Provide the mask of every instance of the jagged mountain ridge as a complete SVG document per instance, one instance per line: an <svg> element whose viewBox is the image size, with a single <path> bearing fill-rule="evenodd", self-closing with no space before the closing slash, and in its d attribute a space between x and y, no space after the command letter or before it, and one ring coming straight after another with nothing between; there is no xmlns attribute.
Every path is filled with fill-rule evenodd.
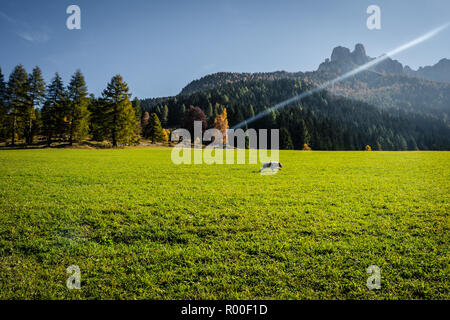
<svg viewBox="0 0 450 320"><path fill-rule="evenodd" d="M341 74L350 71L375 59L367 56L364 46L361 44L357 44L353 52L349 49L341 46L334 48L331 56L331 60L327 59L319 66L318 71L337 73ZM404 68L402 64L396 60L388 58L369 69L373 71L385 74L404 74Z"/></svg>
<svg viewBox="0 0 450 320"><path fill-rule="evenodd" d="M319 80L314 74L315 72L298 72L276 71L275 72L257 73L244 73L222 72L207 75L198 80L194 80L182 89L181 94L186 94L201 90L210 89L214 87L240 81L272 80L287 79L292 79L296 80L305 79ZM421 67L417 70L413 70L408 66L403 66L399 61L389 58L376 65L370 70L384 74L392 74L410 76L441 82L450 82L450 60L445 58L432 66ZM321 64L316 72L337 73L341 74L346 71L353 69L374 59L368 56L364 47L362 44L357 44L353 52L346 48L341 46L334 48L331 55L331 59L327 59Z"/></svg>
<svg viewBox="0 0 450 320"><path fill-rule="evenodd" d="M421 67L417 70L413 70L408 66L404 66L398 61L387 57L385 60L372 67L371 70L377 72L385 74L406 75L424 79L442 82L450 82L450 60L444 58L434 65L432 66ZM318 71L334 72L339 73L346 72L371 61L375 59L367 56L364 46L361 44L357 44L352 52L347 48L341 46L334 48L330 59L326 59L325 62L320 65Z"/></svg>

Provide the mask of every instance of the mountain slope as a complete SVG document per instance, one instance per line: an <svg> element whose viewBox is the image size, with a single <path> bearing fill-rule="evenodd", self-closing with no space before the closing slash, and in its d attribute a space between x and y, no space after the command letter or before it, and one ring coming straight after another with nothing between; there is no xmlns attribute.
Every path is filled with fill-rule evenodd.
<svg viewBox="0 0 450 320"><path fill-rule="evenodd" d="M450 150L450 126L437 117L402 110L380 109L363 102L336 96L324 90L307 97L268 115L252 123L248 127L258 129L278 128L291 138L295 149L301 149L305 143L317 150L363 150L368 143L376 150ZM279 80L260 80L235 82L218 87L166 99L156 106L150 107L145 111L154 112L161 118L165 118L163 109L169 109L168 118L163 120L165 127L177 128L181 126L184 112L190 105L200 107L208 117L208 122L211 126L214 119L226 106L230 127L266 110L279 102L300 94L311 89L312 85L307 82L299 80L283 79Z"/></svg>
<svg viewBox="0 0 450 320"><path fill-rule="evenodd" d="M422 68L417 71L413 71L409 67L405 67L398 61L388 58L368 70L337 84L328 90L334 93L350 98L364 101L385 109L399 109L438 116L448 120L450 113L450 83L428 80L423 78L447 79L450 74L447 70L449 60L444 59L434 66ZM337 47L333 51L330 59L326 59L315 72L291 72L279 71L271 73L215 73L191 82L181 91L182 95L210 89L238 82L274 80L287 79L308 81L316 85L335 78L342 74L374 59L366 55L364 45L357 44L353 52L343 47Z"/></svg>

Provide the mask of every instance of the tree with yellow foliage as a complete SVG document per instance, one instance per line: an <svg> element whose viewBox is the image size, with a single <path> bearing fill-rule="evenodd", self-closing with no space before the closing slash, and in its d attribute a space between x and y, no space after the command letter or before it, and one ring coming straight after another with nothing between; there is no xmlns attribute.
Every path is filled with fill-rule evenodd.
<svg viewBox="0 0 450 320"><path fill-rule="evenodd" d="M227 140L227 129L229 129L227 117L227 113L226 108L224 108L222 113L216 116L216 117L214 120L214 128L215 128L222 132L223 138L223 143L226 144Z"/></svg>
<svg viewBox="0 0 450 320"><path fill-rule="evenodd" d="M164 142L168 142L169 140L170 134L170 130L168 129L164 129L164 128L162 129L163 131L164 136L163 139Z"/></svg>

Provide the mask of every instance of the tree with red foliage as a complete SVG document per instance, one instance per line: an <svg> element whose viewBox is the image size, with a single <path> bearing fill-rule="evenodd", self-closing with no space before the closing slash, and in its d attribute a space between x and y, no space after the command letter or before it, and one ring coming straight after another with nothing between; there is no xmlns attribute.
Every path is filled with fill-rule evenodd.
<svg viewBox="0 0 450 320"><path fill-rule="evenodd" d="M202 109L198 107L190 106L190 108L185 111L183 121L183 128L187 129L190 133L193 141L194 141L194 121L201 121L202 123L202 135L205 130L206 130L207 126L207 123L206 116L202 110Z"/></svg>

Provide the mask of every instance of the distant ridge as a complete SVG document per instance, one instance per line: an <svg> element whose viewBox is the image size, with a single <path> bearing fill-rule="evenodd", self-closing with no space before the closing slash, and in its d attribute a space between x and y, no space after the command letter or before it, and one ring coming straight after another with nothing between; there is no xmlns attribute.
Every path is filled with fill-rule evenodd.
<svg viewBox="0 0 450 320"><path fill-rule="evenodd" d="M375 66L370 70L384 74L407 75L434 81L445 82L450 82L450 60L444 58L434 65L432 66L421 67L416 71L407 66L403 66L399 61L389 58L388 58ZM364 64L374 59L366 55L365 47L361 44L357 44L352 52L347 48L341 46L334 48L330 59L326 59L319 67L318 71L338 73L346 72Z"/></svg>
<svg viewBox="0 0 450 320"><path fill-rule="evenodd" d="M450 59L443 59L433 66L424 67L414 70L407 66L403 66L399 61L388 58L370 69L336 84L327 90L332 93L371 104L382 109L394 109L434 115L448 122L450 118ZM336 78L344 73L368 62L374 59L366 54L364 46L360 43L355 45L354 50L339 46L333 49L331 56L321 63L316 71L310 72L291 72L281 71L261 73L233 73L223 72L211 74L191 82L181 91L181 95L187 95L197 92L201 92L241 82L288 80L294 80L317 84Z"/></svg>
<svg viewBox="0 0 450 320"><path fill-rule="evenodd" d="M181 94L189 94L198 91L207 90L216 87L241 81L278 80L282 79L309 80L313 82L319 82L323 80L323 74L327 74L326 79L331 75L339 75L366 63L374 59L366 54L365 48L363 44L357 43L353 51L340 45L332 50L331 58L327 58L324 62L320 64L316 72L291 72L281 71L261 73L241 73L221 72L208 75L191 82L181 90ZM448 83L450 82L450 60L445 58L432 66L421 67L417 70L413 70L408 66L403 66L399 61L389 58L374 66L370 71L378 73L382 75L397 75Z"/></svg>
<svg viewBox="0 0 450 320"><path fill-rule="evenodd" d="M413 76L420 77L426 79L438 81L443 82L450 82L450 60L446 58L442 59L436 64L432 66L420 67L416 72L407 66L405 68L405 73Z"/></svg>

